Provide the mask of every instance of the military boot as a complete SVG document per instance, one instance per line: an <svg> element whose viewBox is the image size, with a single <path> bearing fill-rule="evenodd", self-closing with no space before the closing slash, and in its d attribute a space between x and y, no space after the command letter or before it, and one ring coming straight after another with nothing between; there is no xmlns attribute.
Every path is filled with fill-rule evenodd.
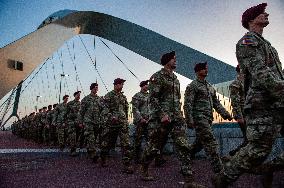
<svg viewBox="0 0 284 188"><path fill-rule="evenodd" d="M186 188L204 188L206 187L202 185L195 182L193 177L191 176L187 176L184 178L185 182L183 187Z"/></svg>
<svg viewBox="0 0 284 188"><path fill-rule="evenodd" d="M166 161L162 156L157 156L155 159L155 165L156 167L160 167L165 166L163 165L167 162Z"/></svg>
<svg viewBox="0 0 284 188"><path fill-rule="evenodd" d="M133 168L131 164L124 164L122 171L124 173L129 174L133 174L134 172Z"/></svg>
<svg viewBox="0 0 284 188"><path fill-rule="evenodd" d="M269 173L267 173L263 175L262 174L261 181L261 182L264 188L271 188L272 187L273 177L273 172Z"/></svg>
<svg viewBox="0 0 284 188"><path fill-rule="evenodd" d="M215 188L227 188L229 184L228 183L228 182L225 177L221 174L215 174L212 178L212 183Z"/></svg>
<svg viewBox="0 0 284 188"><path fill-rule="evenodd" d="M154 181L154 177L149 175L148 169L148 165L142 164L141 167L141 171L142 175L141 179L144 181Z"/></svg>
<svg viewBox="0 0 284 188"><path fill-rule="evenodd" d="M101 166L103 167L107 167L108 166L106 162L106 156L101 156Z"/></svg>
<svg viewBox="0 0 284 188"><path fill-rule="evenodd" d="M77 153L75 148L71 148L70 150L70 154L69 155L73 157L78 156L78 153Z"/></svg>

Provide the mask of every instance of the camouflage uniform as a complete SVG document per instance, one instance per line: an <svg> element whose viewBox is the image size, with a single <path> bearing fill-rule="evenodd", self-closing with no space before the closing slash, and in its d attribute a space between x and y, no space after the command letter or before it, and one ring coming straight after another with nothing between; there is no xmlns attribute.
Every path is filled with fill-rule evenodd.
<svg viewBox="0 0 284 188"><path fill-rule="evenodd" d="M79 101L75 99L74 100L67 103L66 110L66 115L67 131L68 143L71 149L71 152L75 150L76 150L76 131L79 125L79 113L81 105L80 101Z"/></svg>
<svg viewBox="0 0 284 188"><path fill-rule="evenodd" d="M230 91L231 104L232 108L233 115L235 120L239 119L243 119L244 121L244 108L245 98L244 89L243 76L240 74L238 74L235 80L231 83L229 87ZM229 152L231 156L235 154L239 149L247 144L246 125L245 123L239 123L239 126L242 132L244 139L243 143L240 145L235 149Z"/></svg>
<svg viewBox="0 0 284 188"><path fill-rule="evenodd" d="M57 139L56 138L56 126L53 124L52 123L54 112L55 112L54 109L53 110L49 110L47 113L47 124L49 128L48 131L49 129L49 140L50 144L55 144Z"/></svg>
<svg viewBox="0 0 284 188"><path fill-rule="evenodd" d="M246 98L244 109L245 109L247 129L248 144L235 154L229 162L225 166L225 170L221 178L229 182L233 182L243 173L261 164L267 157L271 151L274 142L283 124L284 96L283 98L284 82L283 75L280 61L276 50L272 47L270 43L261 36L253 32L247 32L236 45L236 54L241 70L244 75L244 79Z"/></svg>
<svg viewBox="0 0 284 188"><path fill-rule="evenodd" d="M147 135L148 122L142 123L140 122L142 118L146 120L147 122L149 119L149 102L148 98L150 93L141 91L137 93L132 97L132 108L133 118L134 118L133 122L136 127L135 133L134 144L134 156L135 160L139 161L140 157L142 140L142 136L144 135L147 142L148 133Z"/></svg>
<svg viewBox="0 0 284 188"><path fill-rule="evenodd" d="M62 150L65 144L66 131L66 118L67 108L67 104L63 103L60 104L55 107L54 111L54 115L53 119L52 124L56 125L57 130L58 144Z"/></svg>
<svg viewBox="0 0 284 188"><path fill-rule="evenodd" d="M49 141L49 130L47 122L47 110L46 112L42 112L41 117L41 135L43 143L48 143Z"/></svg>
<svg viewBox="0 0 284 188"><path fill-rule="evenodd" d="M96 140L97 140L101 131L102 121L103 119L102 114L103 106L104 108L103 102L103 98L98 96L91 93L87 96L82 99L81 103L80 118L80 122L83 123L85 128L84 133L85 138L87 146L87 149L89 154L92 159L96 160L97 156L98 148L96 144Z"/></svg>
<svg viewBox="0 0 284 188"><path fill-rule="evenodd" d="M181 162L181 172L184 177L192 177L192 171L189 152L190 150L190 146L186 135L185 128L185 122L182 113L181 108L180 97L181 99L180 90L180 84L175 74L168 71L163 67L161 70L157 72L151 77L149 85L150 116L149 125L148 127L149 133L148 132L149 140L143 152L142 159L142 170L144 174L148 174L148 168L150 164L156 155L161 152L161 144L163 140L167 139L169 134L171 134L176 150L178 157ZM170 118L171 122L167 124L162 124L161 119L167 114Z"/></svg>
<svg viewBox="0 0 284 188"><path fill-rule="evenodd" d="M104 98L105 106L106 106L104 114L107 114L107 120L103 132L103 139L101 147L101 157L104 158L109 152L111 148L111 144L115 140L116 142L118 135L120 138L120 142L122 154L123 159L122 157L123 162L125 165L129 165L131 161L130 140L129 136L128 117L128 104L127 99L125 95L123 95L123 92L117 92L113 90L106 94ZM114 117L118 119L118 121L114 122L112 121L112 117Z"/></svg>
<svg viewBox="0 0 284 188"><path fill-rule="evenodd" d="M196 152L201 150L203 147L207 155L209 155L212 167L214 172L217 173L224 169L218 153L218 145L215 138L211 127L213 119L213 107L225 120L231 117L229 113L226 111L217 98L215 89L205 80L196 79L191 82L187 87L185 93L185 98L184 109L186 120L189 124L194 124L196 132L196 140L192 147L190 152L192 155Z"/></svg>

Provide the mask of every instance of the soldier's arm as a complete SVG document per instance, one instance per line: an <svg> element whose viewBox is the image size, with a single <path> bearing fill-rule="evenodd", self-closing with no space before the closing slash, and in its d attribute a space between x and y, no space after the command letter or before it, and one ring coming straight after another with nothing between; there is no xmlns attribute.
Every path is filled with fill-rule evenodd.
<svg viewBox="0 0 284 188"><path fill-rule="evenodd" d="M126 96L124 96L124 110L127 118L128 120L128 114L129 106Z"/></svg>
<svg viewBox="0 0 284 188"><path fill-rule="evenodd" d="M211 92L212 97L213 107L224 119L228 119L230 120L232 119L230 114L222 105L218 99L216 94L216 90L212 87L211 89L213 89L212 94Z"/></svg>
<svg viewBox="0 0 284 188"><path fill-rule="evenodd" d="M239 93L240 88L236 85L235 86L234 81L229 87L230 91L230 95L231 101L232 110L234 117L235 120L239 119L243 119L243 117L240 102L241 104L241 100L240 97L241 97Z"/></svg>
<svg viewBox="0 0 284 188"><path fill-rule="evenodd" d="M56 123L56 122L58 115L58 106L56 106L56 109L55 107L52 119L52 124L55 125Z"/></svg>
<svg viewBox="0 0 284 188"><path fill-rule="evenodd" d="M279 90L281 90L283 94L284 86L284 82L280 80L278 80L276 76L273 72L266 64L265 54L264 53L256 40L257 39L251 38L252 42L248 44L237 44L237 47L236 54L240 65L241 71L247 71L251 74L252 78L254 81L255 87L260 87L270 92L271 93L275 93L273 92L279 93Z"/></svg>
<svg viewBox="0 0 284 188"><path fill-rule="evenodd" d="M81 102L81 107L78 114L78 119L79 123L83 123L84 118L85 114L86 110L87 112L87 108L88 102L87 104L86 98L83 98Z"/></svg>
<svg viewBox="0 0 284 188"><path fill-rule="evenodd" d="M140 106L139 102L140 103L138 98L135 94L135 96L133 96L132 101L132 111L134 119L138 122L140 122L140 121L142 118L141 114L139 110L139 104Z"/></svg>
<svg viewBox="0 0 284 188"><path fill-rule="evenodd" d="M163 108L162 108L160 104L160 100L159 98L161 93L160 93L162 86L161 80L155 75L153 75L150 80L149 83L149 87L148 85L149 91L149 100L151 108L152 111L158 115L161 119L166 115L167 115Z"/></svg>
<svg viewBox="0 0 284 188"><path fill-rule="evenodd" d="M184 110L186 122L189 124L193 124L194 123L192 113L193 109L193 105L195 98L196 91L196 87L193 85L191 84L187 86L184 96Z"/></svg>

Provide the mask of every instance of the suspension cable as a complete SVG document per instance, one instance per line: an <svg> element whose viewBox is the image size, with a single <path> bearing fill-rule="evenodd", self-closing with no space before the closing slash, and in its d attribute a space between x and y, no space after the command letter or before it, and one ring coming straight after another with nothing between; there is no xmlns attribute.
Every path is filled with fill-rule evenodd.
<svg viewBox="0 0 284 188"><path fill-rule="evenodd" d="M131 71L125 63L120 59L108 45L100 38L99 37L100 40L111 52L123 65L140 83L140 79L132 72L134 71Z"/></svg>
<svg viewBox="0 0 284 188"><path fill-rule="evenodd" d="M80 35L79 36L79 37L88 55L90 59L93 64L96 71L100 78L100 79L102 82L104 86L108 93L109 91L104 81L105 80L103 80L101 75L96 67L96 64L93 60L88 50L87 49L85 44L82 39Z"/></svg>

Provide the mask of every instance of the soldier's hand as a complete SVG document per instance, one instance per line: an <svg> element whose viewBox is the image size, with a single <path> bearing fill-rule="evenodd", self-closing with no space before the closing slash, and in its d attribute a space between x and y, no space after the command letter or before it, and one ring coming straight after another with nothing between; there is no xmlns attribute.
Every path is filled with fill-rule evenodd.
<svg viewBox="0 0 284 188"><path fill-rule="evenodd" d="M168 115L164 115L161 120L161 123L165 125L169 124L171 121L169 116Z"/></svg>
<svg viewBox="0 0 284 188"><path fill-rule="evenodd" d="M81 129L85 127L84 126L81 122L79 125L79 129L80 127Z"/></svg>
<svg viewBox="0 0 284 188"><path fill-rule="evenodd" d="M146 124L147 123L147 119L146 121L143 117L140 121L141 124Z"/></svg>
<svg viewBox="0 0 284 188"><path fill-rule="evenodd" d="M244 119L242 118L237 119L235 120L240 124L244 124Z"/></svg>

